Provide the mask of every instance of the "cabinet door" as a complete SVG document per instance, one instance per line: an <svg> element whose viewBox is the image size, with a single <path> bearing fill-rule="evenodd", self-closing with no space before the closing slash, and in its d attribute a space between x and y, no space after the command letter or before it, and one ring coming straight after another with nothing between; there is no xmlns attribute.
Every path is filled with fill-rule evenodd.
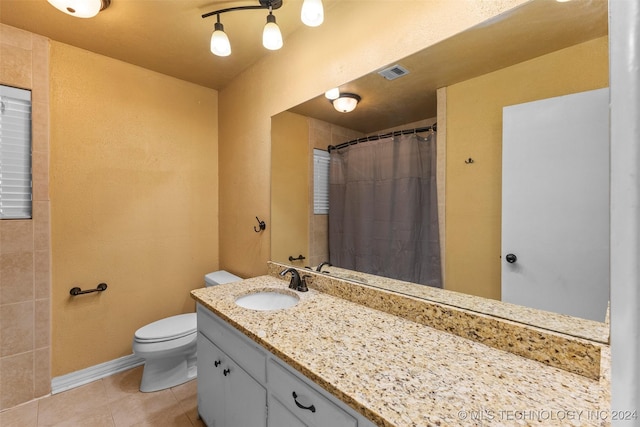
<svg viewBox="0 0 640 427"><path fill-rule="evenodd" d="M226 356L206 338L202 334L198 334L197 342L198 366L198 411L200 416L208 427L225 427L225 392L224 387L225 379L223 375L222 363L226 361Z"/></svg>
<svg viewBox="0 0 640 427"><path fill-rule="evenodd" d="M270 394L268 402L269 407L268 414L268 427L309 427L296 417L274 397Z"/></svg>
<svg viewBox="0 0 640 427"><path fill-rule="evenodd" d="M248 374L238 365L227 358L227 362L223 364L223 368L225 399L225 427L239 426L256 427L266 427L267 409L267 397L265 388Z"/></svg>

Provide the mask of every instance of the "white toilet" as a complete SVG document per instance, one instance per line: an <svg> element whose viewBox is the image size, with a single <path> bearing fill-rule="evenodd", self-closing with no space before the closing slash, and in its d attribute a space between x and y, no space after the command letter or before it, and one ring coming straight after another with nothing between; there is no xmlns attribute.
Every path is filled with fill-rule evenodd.
<svg viewBox="0 0 640 427"><path fill-rule="evenodd" d="M145 360L140 388L141 392L152 392L172 387L188 381L197 376L196 354L197 326L196 313L189 313L169 317L156 321L138 329L135 333L132 347L134 354ZM243 280L241 278L223 270L205 275L205 286L211 286Z"/></svg>

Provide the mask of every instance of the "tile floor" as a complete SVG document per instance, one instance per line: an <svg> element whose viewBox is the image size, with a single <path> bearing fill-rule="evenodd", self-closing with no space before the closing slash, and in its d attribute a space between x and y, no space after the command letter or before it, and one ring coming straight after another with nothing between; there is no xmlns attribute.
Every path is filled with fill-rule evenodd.
<svg viewBox="0 0 640 427"><path fill-rule="evenodd" d="M138 390L143 367L137 367L68 391L30 402L0 413L0 426L5 427L81 426L104 427L156 426L161 427L205 427L204 423L197 418L197 379L169 389L151 393L142 393Z"/></svg>

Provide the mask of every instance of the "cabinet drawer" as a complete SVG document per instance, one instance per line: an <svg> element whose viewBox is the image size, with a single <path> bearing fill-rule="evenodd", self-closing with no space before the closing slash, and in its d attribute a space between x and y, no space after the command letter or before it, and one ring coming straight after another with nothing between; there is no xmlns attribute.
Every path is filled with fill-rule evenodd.
<svg viewBox="0 0 640 427"><path fill-rule="evenodd" d="M231 327L205 307L198 303L197 310L198 333L204 335L260 383L266 383L266 353L260 346Z"/></svg>
<svg viewBox="0 0 640 427"><path fill-rule="evenodd" d="M223 341L225 335L230 336L230 326L207 308L199 304L197 306L197 322L198 332L203 334L212 342L219 346L221 341Z"/></svg>
<svg viewBox="0 0 640 427"><path fill-rule="evenodd" d="M321 427L325 426L340 427L353 427L357 426L357 420L327 398L323 396L323 392L319 391L272 359L267 364L268 386L271 393L294 415L310 425ZM300 406L305 407L309 409L300 408Z"/></svg>

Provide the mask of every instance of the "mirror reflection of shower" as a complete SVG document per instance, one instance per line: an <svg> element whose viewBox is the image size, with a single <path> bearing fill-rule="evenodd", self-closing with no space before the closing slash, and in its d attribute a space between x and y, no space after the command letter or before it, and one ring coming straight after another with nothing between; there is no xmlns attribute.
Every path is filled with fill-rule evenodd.
<svg viewBox="0 0 640 427"><path fill-rule="evenodd" d="M334 266L435 287L442 288L437 201L436 174L436 139L435 126L398 131L384 135L359 138L336 146L330 146L329 183L329 261Z"/></svg>

